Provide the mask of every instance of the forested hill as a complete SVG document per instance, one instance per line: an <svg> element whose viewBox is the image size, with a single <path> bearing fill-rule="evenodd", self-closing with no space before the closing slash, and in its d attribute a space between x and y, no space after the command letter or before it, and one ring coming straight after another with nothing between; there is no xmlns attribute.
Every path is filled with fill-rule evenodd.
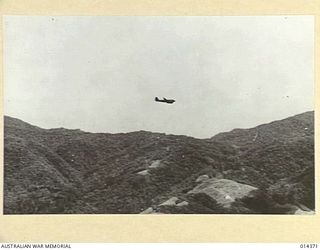
<svg viewBox="0 0 320 250"><path fill-rule="evenodd" d="M314 112L307 112L302 114L248 129L235 129L230 132L219 134L209 139L198 139L190 137L143 131L116 134L104 133L90 133L79 130L71 130L62 128L54 129L43 129L11 117L4 117L4 214L16 214L97 213L101 214L122 213L277 213L287 213L307 212L314 209Z"/></svg>

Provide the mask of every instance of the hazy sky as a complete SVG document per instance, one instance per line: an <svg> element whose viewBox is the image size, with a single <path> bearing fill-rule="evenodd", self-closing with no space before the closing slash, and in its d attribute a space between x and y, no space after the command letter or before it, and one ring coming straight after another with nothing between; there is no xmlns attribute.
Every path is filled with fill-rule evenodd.
<svg viewBox="0 0 320 250"><path fill-rule="evenodd" d="M235 128L247 128L307 111L313 110L313 17L309 16L237 17L122 17L6 16L4 20L5 84L5 114L15 117L44 128L62 127L69 128L79 128L86 131L115 133L142 130L172 134L183 134L204 138ZM155 96L177 99L176 104L170 105L154 102Z"/></svg>

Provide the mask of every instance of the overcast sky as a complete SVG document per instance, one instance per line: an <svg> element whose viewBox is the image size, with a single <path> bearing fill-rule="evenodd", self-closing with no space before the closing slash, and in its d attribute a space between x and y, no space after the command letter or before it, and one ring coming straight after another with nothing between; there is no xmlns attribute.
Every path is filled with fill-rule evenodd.
<svg viewBox="0 0 320 250"><path fill-rule="evenodd" d="M5 114L44 128L64 127L73 129L78 128L91 132L108 132L112 133L142 130L172 134L183 134L201 138L205 138L236 128L247 128L307 111L313 110L313 18L309 16L247 17L77 17L49 16L43 17L5 16L4 50L5 82ZM154 102L155 96L177 99L173 105Z"/></svg>

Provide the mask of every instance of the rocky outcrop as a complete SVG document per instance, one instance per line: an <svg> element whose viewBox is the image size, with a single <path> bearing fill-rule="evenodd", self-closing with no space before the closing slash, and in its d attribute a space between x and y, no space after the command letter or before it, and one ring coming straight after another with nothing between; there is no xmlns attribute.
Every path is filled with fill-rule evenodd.
<svg viewBox="0 0 320 250"><path fill-rule="evenodd" d="M196 180L196 183L200 183L205 181L209 179L209 176L207 175L203 175L199 176Z"/></svg>
<svg viewBox="0 0 320 250"><path fill-rule="evenodd" d="M297 209L295 213L297 215L315 215L315 212L313 211L307 211L299 209Z"/></svg>
<svg viewBox="0 0 320 250"><path fill-rule="evenodd" d="M164 202L159 205L160 206L175 206L177 202L179 199L176 197L171 197L171 198Z"/></svg>
<svg viewBox="0 0 320 250"><path fill-rule="evenodd" d="M182 201L182 202L176 204L177 208L178 207L188 206L189 204L190 203L186 201Z"/></svg>
<svg viewBox="0 0 320 250"><path fill-rule="evenodd" d="M140 213L141 214L150 214L154 213L154 209L151 207L148 208Z"/></svg>
<svg viewBox="0 0 320 250"><path fill-rule="evenodd" d="M152 164L147 167L147 169L137 172L137 174L144 176L146 176L150 174L149 170L151 169L155 169L159 167L161 162L161 160L156 160L152 162Z"/></svg>
<svg viewBox="0 0 320 250"><path fill-rule="evenodd" d="M257 188L249 185L241 184L232 180L212 178L203 182L187 193L190 194L195 194L202 193L207 195L216 201L218 205L220 205L227 208L230 207L233 202L237 199L241 199L245 197L252 191L257 189Z"/></svg>
<svg viewBox="0 0 320 250"><path fill-rule="evenodd" d="M154 169L159 167L161 162L161 160L155 160L155 162L154 160L150 166L147 167L150 169Z"/></svg>
<svg viewBox="0 0 320 250"><path fill-rule="evenodd" d="M147 170L141 170L143 171L139 171L137 174L144 176L148 175L149 173L149 171Z"/></svg>

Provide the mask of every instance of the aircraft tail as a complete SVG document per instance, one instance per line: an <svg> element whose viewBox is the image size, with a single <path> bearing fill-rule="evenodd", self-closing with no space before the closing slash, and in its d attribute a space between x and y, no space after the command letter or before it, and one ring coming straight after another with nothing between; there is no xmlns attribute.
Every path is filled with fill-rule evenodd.
<svg viewBox="0 0 320 250"><path fill-rule="evenodd" d="M159 101L158 97L155 97L155 101Z"/></svg>

